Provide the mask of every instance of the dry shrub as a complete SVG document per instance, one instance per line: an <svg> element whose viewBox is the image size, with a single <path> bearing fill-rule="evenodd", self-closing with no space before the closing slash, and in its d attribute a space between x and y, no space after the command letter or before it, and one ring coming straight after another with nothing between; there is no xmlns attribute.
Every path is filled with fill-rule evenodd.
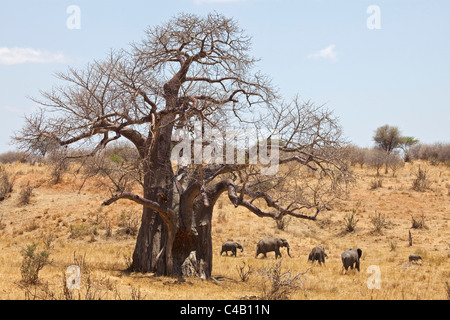
<svg viewBox="0 0 450 320"><path fill-rule="evenodd" d="M79 224L81 225L70 225L70 233L69 238L71 239L75 239L84 237L90 235L92 240L94 238L93 237L98 235L97 227L95 226L91 226L83 224Z"/></svg>
<svg viewBox="0 0 450 320"><path fill-rule="evenodd" d="M0 163L5 163L12 164L18 162L23 163L27 162L28 159L29 161L29 157L25 152L15 151L10 151L0 154Z"/></svg>
<svg viewBox="0 0 450 320"><path fill-rule="evenodd" d="M381 178L377 178L373 180L372 180L370 184L370 190L374 190L382 187L383 180Z"/></svg>
<svg viewBox="0 0 450 320"><path fill-rule="evenodd" d="M14 179L11 179L9 175L3 166L0 166L0 201L4 200L7 196L7 195L13 191Z"/></svg>
<svg viewBox="0 0 450 320"><path fill-rule="evenodd" d="M378 177L380 174L380 170L387 162L387 158L388 156L386 152L377 148L374 148L367 151L365 157L365 163L366 163L371 167L375 169Z"/></svg>
<svg viewBox="0 0 450 320"><path fill-rule="evenodd" d="M249 278L250 275L253 271L251 266L246 264L244 261L243 264L239 266L237 266L237 270L240 278L242 282L246 282Z"/></svg>
<svg viewBox="0 0 450 320"><path fill-rule="evenodd" d="M19 193L19 197L18 202L19 205L26 205L30 204L31 200L31 196L33 195L33 189L34 189L31 185L30 187L29 181L26 186L22 187Z"/></svg>
<svg viewBox="0 0 450 320"><path fill-rule="evenodd" d="M26 284L36 284L38 281L38 277L40 270L47 265L51 263L49 256L50 255L51 244L49 240L48 242L44 242L45 248L44 250L38 253L36 252L37 244L35 243L30 244L23 248L20 252L23 258L22 264L20 269L23 282Z"/></svg>
<svg viewBox="0 0 450 320"><path fill-rule="evenodd" d="M90 269L87 265L86 260L86 254L82 255L78 255L74 251L74 258L71 264L80 268L80 278L79 288L69 288L67 275L68 265L66 267L62 272L61 281L59 285L50 286L49 281L33 288L16 283L20 288L24 290L26 300L104 300L108 298L108 294L112 291L114 295L112 298L116 300L121 299L116 286L107 279L98 279L93 276ZM131 287L131 299L136 300L143 299L143 296L140 290L133 287Z"/></svg>
<svg viewBox="0 0 450 320"><path fill-rule="evenodd" d="M303 282L304 276L309 269L303 273L297 272L299 273L293 274L290 270L283 272L281 270L281 261L275 265L275 266L263 269L261 273L262 273L263 278L267 279L268 283L264 281L261 297L260 295L261 300L289 300L291 295L303 288Z"/></svg>
<svg viewBox="0 0 450 320"><path fill-rule="evenodd" d="M376 214L370 217L370 221L372 224L374 228L373 231L375 233L381 233L382 231L382 229L386 228L389 224L390 223L386 220L386 216L380 213L374 213Z"/></svg>
<svg viewBox="0 0 450 320"><path fill-rule="evenodd" d="M392 176L394 177L396 176L396 172L401 168L404 167L405 163L400 157L397 153L392 153L388 155L386 161L386 166L390 168L392 172Z"/></svg>
<svg viewBox="0 0 450 320"><path fill-rule="evenodd" d="M277 229L286 231L288 226L289 225L291 221L291 217L289 216L283 216L281 219L277 220L275 220Z"/></svg>
<svg viewBox="0 0 450 320"><path fill-rule="evenodd" d="M417 229L427 228L425 224L425 217L423 213L419 219L415 219L414 217L410 217L412 218L412 228Z"/></svg>
<svg viewBox="0 0 450 320"><path fill-rule="evenodd" d="M54 150L50 155L47 160L51 167L51 173L50 171L51 179L52 183L57 184L61 182L63 174L67 172L69 169L69 161L67 157L66 150Z"/></svg>
<svg viewBox="0 0 450 320"><path fill-rule="evenodd" d="M445 144L441 143L436 143L434 144L419 144L412 146L410 150L411 158L417 160L425 160L430 161L430 164L435 165L439 163L448 163L450 160L450 144L448 143Z"/></svg>
<svg viewBox="0 0 450 320"><path fill-rule="evenodd" d="M3 222L3 214L0 214L0 230L2 230L6 228L6 224L4 223Z"/></svg>
<svg viewBox="0 0 450 320"><path fill-rule="evenodd" d="M353 232L354 231L359 220L355 217L356 213L356 211L357 210L353 209L353 212L348 214L344 217L344 222L346 229L346 231L351 232Z"/></svg>
<svg viewBox="0 0 450 320"><path fill-rule="evenodd" d="M119 230L119 233L124 233L128 235L134 236L138 234L137 233L139 228L140 220L140 218L136 211L132 209L126 211L125 210L121 213L119 226L121 227L121 230Z"/></svg>
<svg viewBox="0 0 450 320"><path fill-rule="evenodd" d="M428 176L428 170L426 169L422 169L419 165L418 171L414 173L416 177L413 181L412 189L419 192L424 192L427 190L431 190L431 186L432 182L430 180Z"/></svg>
<svg viewBox="0 0 450 320"><path fill-rule="evenodd" d="M352 166L358 165L362 168L365 163L366 154L369 150L366 148L361 148L357 146L353 145L347 145L342 148L343 155L347 162Z"/></svg>
<svg viewBox="0 0 450 320"><path fill-rule="evenodd" d="M450 282L447 281L446 284L447 300L450 300Z"/></svg>
<svg viewBox="0 0 450 320"><path fill-rule="evenodd" d="M109 219L105 221L105 228L106 232L105 235L108 239L109 238L112 236L112 224L110 220Z"/></svg>

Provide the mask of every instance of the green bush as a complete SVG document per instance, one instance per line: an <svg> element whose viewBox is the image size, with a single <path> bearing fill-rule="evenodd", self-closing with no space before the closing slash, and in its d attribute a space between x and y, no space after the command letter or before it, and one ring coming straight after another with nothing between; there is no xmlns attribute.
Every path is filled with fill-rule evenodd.
<svg viewBox="0 0 450 320"><path fill-rule="evenodd" d="M355 217L356 213L356 210L353 210L353 212L346 215L346 217L344 217L344 221L346 229L346 231L351 232L353 232L354 231L359 220Z"/></svg>
<svg viewBox="0 0 450 320"><path fill-rule="evenodd" d="M36 284L38 280L38 275L40 271L45 266L51 263L50 258L50 244L47 242L46 247L42 252L36 252L37 248L37 243L33 243L28 245L24 248L20 252L23 258L21 266L21 273L22 279L25 283L30 284Z"/></svg>

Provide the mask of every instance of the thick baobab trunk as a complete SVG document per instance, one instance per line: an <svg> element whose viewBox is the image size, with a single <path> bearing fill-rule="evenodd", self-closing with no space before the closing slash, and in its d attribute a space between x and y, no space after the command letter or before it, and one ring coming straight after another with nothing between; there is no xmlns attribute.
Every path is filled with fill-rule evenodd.
<svg viewBox="0 0 450 320"><path fill-rule="evenodd" d="M145 208L143 213L142 222L137 239L131 270L139 272L153 272L158 275L183 276L182 266L186 259L192 251L196 251L196 258L197 264L195 268L198 275L203 278L208 278L211 276L212 264L212 246L211 229L212 207L205 207L201 205L195 207L194 221L189 229L182 226L177 227L172 242L169 236L169 230L157 213L151 211ZM167 259L167 246L171 246L172 263L169 267Z"/></svg>
<svg viewBox="0 0 450 320"><path fill-rule="evenodd" d="M164 247L167 240L167 229L161 218L156 212L144 207L141 223L133 255L133 261L131 267L131 271L147 273L148 272L154 272L161 275L166 274L165 256L163 252Z"/></svg>
<svg viewBox="0 0 450 320"><path fill-rule="evenodd" d="M205 204L204 198L197 192L190 196L188 190L177 200L177 190L172 189L172 206L178 217L178 223L175 228L171 230L159 216L156 212L144 209L142 224L138 236L131 269L140 272L153 272L159 275L165 275L178 277L185 276L183 265L191 253L195 251L195 261L191 267L195 270L194 274L204 279L210 278L212 270L212 247L211 224L214 204L222 192L226 190L227 185L219 182L206 190L207 204ZM167 255L170 247L170 257ZM169 236L172 231L173 236Z"/></svg>
<svg viewBox="0 0 450 320"><path fill-rule="evenodd" d="M212 207L205 209L193 204L200 190L195 187L188 189L185 195L176 183L170 159L170 149L172 129L171 117L167 117L163 121L154 139L153 146L150 146L143 163L145 173L143 194L145 199L156 202L171 209L171 216L164 216L156 211L144 206L142 218L130 269L137 272L153 272L159 275L181 276L183 263L192 251L197 251L198 261L208 266L204 276L209 278L212 258L211 251L211 213L204 214L203 211L212 211Z"/></svg>
<svg viewBox="0 0 450 320"><path fill-rule="evenodd" d="M213 206L205 207L201 199L197 198L194 205L194 209L191 226L179 225L174 232L174 239L171 241L168 228L156 212L144 208L142 222L137 239L131 270L139 272L153 272L158 275L179 276L184 276L182 265L189 256L192 251L195 251L196 257L196 262L195 269L198 276L202 278L210 278L212 269L212 248L211 225ZM171 265L168 267L167 254L167 247L171 245ZM176 214L181 214L179 210Z"/></svg>
<svg viewBox="0 0 450 320"><path fill-rule="evenodd" d="M172 186L173 178L173 173L170 160L170 144L172 125L165 125L156 135L153 146L149 146L148 152L142 152L145 156L143 160L143 169L145 174L144 178L143 193L144 198L167 206L171 205L173 198L173 190ZM161 275L168 273L166 259L167 244L169 235L167 224L158 213L144 206L140 227L133 256L133 260L130 270L138 272L154 272Z"/></svg>

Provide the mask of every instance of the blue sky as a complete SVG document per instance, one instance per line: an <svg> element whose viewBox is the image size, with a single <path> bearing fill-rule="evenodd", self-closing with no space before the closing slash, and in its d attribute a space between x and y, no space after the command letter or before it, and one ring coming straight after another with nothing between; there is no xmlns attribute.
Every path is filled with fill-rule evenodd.
<svg viewBox="0 0 450 320"><path fill-rule="evenodd" d="M376 128L385 124L397 126L404 135L414 136L425 143L450 142L450 1L446 0L184 0L149 1L139 0L116 1L95 0L18 0L0 2L0 153L15 149L10 143L10 137L23 126L23 116L32 112L37 107L28 97L39 97L39 90L48 90L58 83L53 73L66 70L68 66L82 67L92 60L104 58L111 48L127 48L130 42L141 40L145 27L163 23L180 12L204 14L214 11L235 18L253 40L252 54L261 59L257 67L269 76L287 99L299 94L301 98L327 105L339 118L345 134L351 142L363 147L373 146L372 137ZM66 9L75 4L80 10L80 29L68 29L66 22L71 16ZM372 21L374 11L366 11L373 4L379 9L378 29L368 29L367 20Z"/></svg>

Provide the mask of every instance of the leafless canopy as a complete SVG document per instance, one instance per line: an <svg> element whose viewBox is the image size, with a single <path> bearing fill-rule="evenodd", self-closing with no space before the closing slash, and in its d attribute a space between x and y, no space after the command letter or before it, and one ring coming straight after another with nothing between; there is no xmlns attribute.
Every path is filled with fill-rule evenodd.
<svg viewBox="0 0 450 320"><path fill-rule="evenodd" d="M269 78L254 70L258 60L250 56L250 40L233 20L218 14L210 14L205 17L188 14L180 14L161 26L148 28L142 41L133 44L129 50L112 51L105 60L91 62L86 68L79 70L72 68L56 76L66 84L42 93L42 99L36 100L42 107L39 112L26 118L26 126L13 138L24 149L47 142L67 147L89 149L88 155L98 154L111 142L124 138L135 146L139 155L143 190L142 196L121 190L103 203L108 205L120 199L128 199L143 205L145 210L157 213L169 230L168 244L173 240L180 228L188 229L186 216L195 215L195 209L212 207L221 192L227 192L234 206L243 206L259 216L280 219L285 215L314 220L319 212L329 208L330 201L341 195L349 176L340 154L340 145L343 139L337 120L328 109L297 97L289 102L281 101ZM170 163L170 153L175 129L182 128L193 131L193 121L200 121L203 132L215 129L223 131L228 127L245 126L257 130L264 141L275 133L279 135L280 169L277 175L267 176L259 175L259 165L213 164L191 165L183 169L184 174L175 174ZM166 245L167 267L170 271L170 245Z"/></svg>

